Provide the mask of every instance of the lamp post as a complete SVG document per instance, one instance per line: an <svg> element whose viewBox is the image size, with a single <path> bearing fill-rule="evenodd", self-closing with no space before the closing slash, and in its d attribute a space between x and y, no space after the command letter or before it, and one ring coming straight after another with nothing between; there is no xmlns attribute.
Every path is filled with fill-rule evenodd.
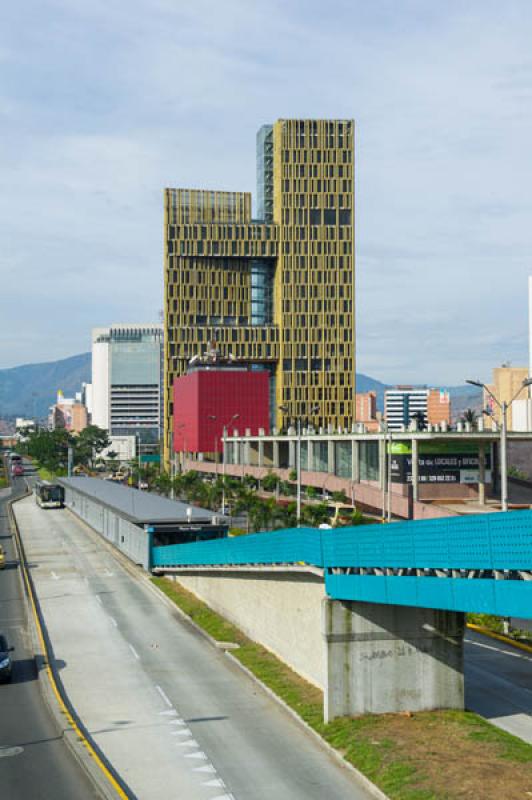
<svg viewBox="0 0 532 800"><path fill-rule="evenodd" d="M501 507L503 512L508 512L508 487L507 464L507 413L509 408L524 388L532 385L532 378L525 378L520 387L509 402L499 400L487 386L478 380L466 380L465 383L483 388L489 395L500 409L501 413L500 444L500 469L501 491Z"/></svg>
<svg viewBox="0 0 532 800"><path fill-rule="evenodd" d="M137 456L138 476L138 480L137 487L140 491L141 487L141 465L140 442L140 433L137 432L135 435L137 447Z"/></svg>
<svg viewBox="0 0 532 800"><path fill-rule="evenodd" d="M215 474L218 475L218 471L217 446L217 440L218 438L216 434L216 429L215 431L213 441L213 455L215 470ZM215 422L217 421L217 415L208 415L208 420Z"/></svg>
<svg viewBox="0 0 532 800"><path fill-rule="evenodd" d="M226 469L225 446L225 442L227 435L227 429L232 423L238 419L240 415L236 412L231 418L228 423L223 426L222 439L222 514L226 515L225 514L225 487Z"/></svg>
<svg viewBox="0 0 532 800"><path fill-rule="evenodd" d="M297 523L297 527L300 527L301 517L301 416L295 417L297 434L296 459L297 487L297 508L296 513ZM320 410L318 405L311 407L309 414L315 414ZM279 410L286 414L289 410L287 406L279 405Z"/></svg>

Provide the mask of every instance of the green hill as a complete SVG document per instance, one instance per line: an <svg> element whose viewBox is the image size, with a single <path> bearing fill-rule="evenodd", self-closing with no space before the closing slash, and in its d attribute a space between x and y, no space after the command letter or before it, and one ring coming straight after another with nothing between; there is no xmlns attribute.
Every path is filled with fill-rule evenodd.
<svg viewBox="0 0 532 800"><path fill-rule="evenodd" d="M73 396L81 387L81 382L91 382L91 353L84 353L67 358L47 363L29 364L0 370L0 418L19 416L42 418L46 416L50 405L54 403L58 389L61 389L66 397Z"/></svg>

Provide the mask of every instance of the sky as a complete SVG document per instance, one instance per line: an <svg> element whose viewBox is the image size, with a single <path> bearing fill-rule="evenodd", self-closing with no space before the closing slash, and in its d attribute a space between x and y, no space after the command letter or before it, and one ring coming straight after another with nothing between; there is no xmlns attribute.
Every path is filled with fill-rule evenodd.
<svg viewBox="0 0 532 800"><path fill-rule="evenodd" d="M527 0L448 0L433 3L426 0L217 0L30 0L3 5L0 37L0 368L61 358L90 349L90 328L113 323L158 321L163 304L163 187L195 187L255 192L255 134L262 124L289 117L355 118L356 125L357 370L388 383L460 384L467 376L489 380L492 368L506 361L516 366L528 363L527 278L532 270L532 4Z"/></svg>

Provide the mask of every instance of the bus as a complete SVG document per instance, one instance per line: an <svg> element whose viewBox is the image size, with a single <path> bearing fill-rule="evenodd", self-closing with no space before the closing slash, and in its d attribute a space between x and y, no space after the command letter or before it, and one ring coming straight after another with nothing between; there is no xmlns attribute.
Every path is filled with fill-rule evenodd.
<svg viewBox="0 0 532 800"><path fill-rule="evenodd" d="M64 488L57 484L53 484L46 481L40 481L35 484L35 499L37 504L43 508L60 508L64 507Z"/></svg>

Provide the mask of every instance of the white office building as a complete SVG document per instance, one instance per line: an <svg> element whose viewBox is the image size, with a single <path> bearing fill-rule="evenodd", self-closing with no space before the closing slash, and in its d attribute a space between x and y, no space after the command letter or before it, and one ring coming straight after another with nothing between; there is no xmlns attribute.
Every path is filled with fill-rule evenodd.
<svg viewBox="0 0 532 800"><path fill-rule="evenodd" d="M159 324L141 325L115 325L105 328L95 328L92 332L92 368L91 401L92 424L108 430L111 436L139 436L142 442L155 442L161 437L162 411L162 382L163 326Z"/></svg>

